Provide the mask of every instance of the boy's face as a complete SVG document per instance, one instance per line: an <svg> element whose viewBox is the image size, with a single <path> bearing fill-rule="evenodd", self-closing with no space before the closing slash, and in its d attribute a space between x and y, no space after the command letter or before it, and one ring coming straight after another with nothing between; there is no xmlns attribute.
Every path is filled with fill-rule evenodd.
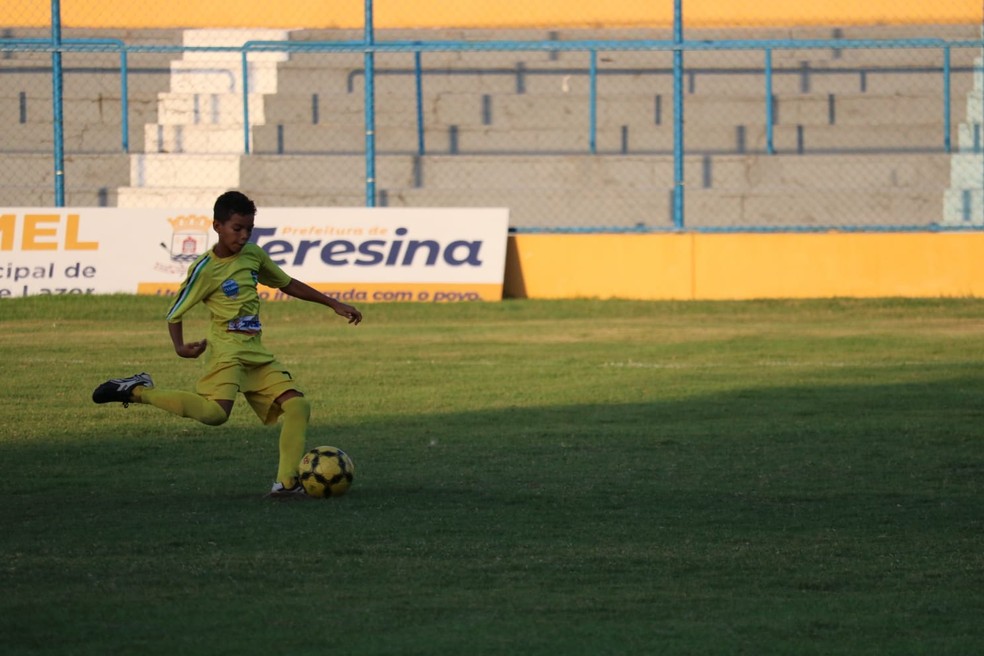
<svg viewBox="0 0 984 656"><path fill-rule="evenodd" d="M218 236L218 242L213 249L218 257L227 257L239 253L249 239L254 226L254 217L250 215L233 214L226 222L213 221L213 228Z"/></svg>

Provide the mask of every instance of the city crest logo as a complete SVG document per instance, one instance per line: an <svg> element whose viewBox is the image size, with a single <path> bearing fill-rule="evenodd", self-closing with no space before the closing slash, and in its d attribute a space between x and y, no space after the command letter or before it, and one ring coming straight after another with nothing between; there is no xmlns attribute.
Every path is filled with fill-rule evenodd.
<svg viewBox="0 0 984 656"><path fill-rule="evenodd" d="M198 215L185 215L167 219L173 230L169 252L172 262L191 262L208 249L211 233L212 219L206 216Z"/></svg>

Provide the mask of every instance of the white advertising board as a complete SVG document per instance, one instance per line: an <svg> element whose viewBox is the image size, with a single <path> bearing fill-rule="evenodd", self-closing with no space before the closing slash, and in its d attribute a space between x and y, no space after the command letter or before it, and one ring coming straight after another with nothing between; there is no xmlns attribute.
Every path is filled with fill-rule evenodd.
<svg viewBox="0 0 984 656"><path fill-rule="evenodd" d="M508 228L508 209L470 208L260 208L252 237L288 274L332 296L348 301L422 301L501 300ZM133 293L167 295L175 293L192 260L216 243L209 211L193 210L95 208L0 208L0 298L45 294ZM270 300L283 297L277 290L262 291Z"/></svg>

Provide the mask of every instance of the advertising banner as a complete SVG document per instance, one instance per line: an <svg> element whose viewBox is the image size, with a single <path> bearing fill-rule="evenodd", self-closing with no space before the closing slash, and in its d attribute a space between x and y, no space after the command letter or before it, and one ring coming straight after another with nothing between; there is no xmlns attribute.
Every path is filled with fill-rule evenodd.
<svg viewBox="0 0 984 656"><path fill-rule="evenodd" d="M260 208L251 239L264 249L289 275L345 302L399 301L436 302L501 300L508 228L508 209L470 208ZM171 296L178 288L191 262L216 243L210 213L193 210L95 208L0 208L0 298L48 294L136 293ZM280 291L261 289L261 295L274 301L284 297Z"/></svg>

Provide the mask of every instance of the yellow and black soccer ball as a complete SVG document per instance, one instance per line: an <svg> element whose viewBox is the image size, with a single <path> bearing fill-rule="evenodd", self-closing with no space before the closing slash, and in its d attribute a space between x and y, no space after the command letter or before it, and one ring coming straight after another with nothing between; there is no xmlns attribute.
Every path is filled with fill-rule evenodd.
<svg viewBox="0 0 984 656"><path fill-rule="evenodd" d="M354 465L349 455L339 448L328 446L321 446L311 450L304 455L299 466L299 478L309 496L318 498L339 496L345 493L352 484L354 472Z"/></svg>

